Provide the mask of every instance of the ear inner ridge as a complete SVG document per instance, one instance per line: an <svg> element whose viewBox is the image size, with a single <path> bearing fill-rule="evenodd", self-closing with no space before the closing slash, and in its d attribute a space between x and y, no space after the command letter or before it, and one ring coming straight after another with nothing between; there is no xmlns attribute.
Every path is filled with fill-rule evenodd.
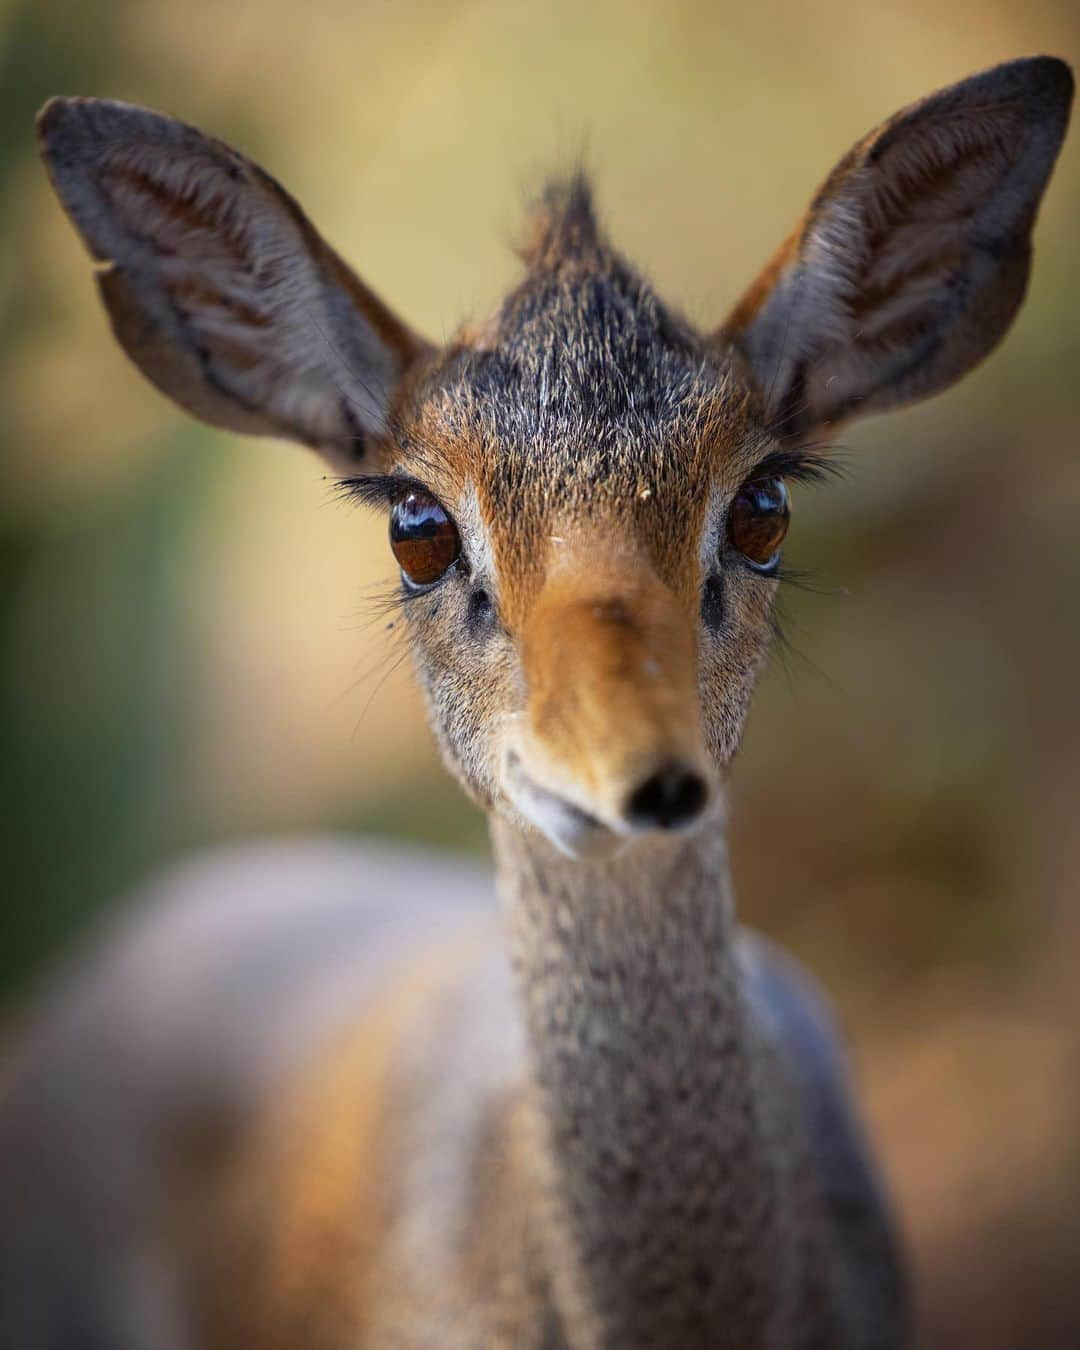
<svg viewBox="0 0 1080 1350"><path fill-rule="evenodd" d="M1064 63L1045 57L997 67L907 108L857 144L829 176L802 221L733 310L717 339L745 357L767 408L787 436L804 435L858 413L881 410L935 393L978 364L1004 335L1023 298L1030 261L1030 230L1066 130L1072 94L1072 77Z"/></svg>
<svg viewBox="0 0 1080 1350"><path fill-rule="evenodd" d="M228 429L296 439L321 451L339 468L354 469L383 441L405 376L430 350L363 285L320 237L293 199L268 175L227 146L180 122L128 105L100 100L52 100L39 119L43 152L58 194L96 260L113 264L97 277L118 338L130 357L158 387L199 417Z"/></svg>

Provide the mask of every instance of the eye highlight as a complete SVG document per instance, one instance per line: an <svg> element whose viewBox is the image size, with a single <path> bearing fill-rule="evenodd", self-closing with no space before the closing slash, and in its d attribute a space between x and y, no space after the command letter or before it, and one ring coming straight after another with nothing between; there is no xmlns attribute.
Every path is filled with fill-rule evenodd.
<svg viewBox="0 0 1080 1350"><path fill-rule="evenodd" d="M737 493L729 509L727 529L729 546L738 553L756 570L770 575L778 566L781 547L789 526L790 510L787 488L782 477L768 476L749 480Z"/></svg>
<svg viewBox="0 0 1080 1350"><path fill-rule="evenodd" d="M391 548L407 582L415 586L431 585L442 577L460 556L461 544L457 528L444 509L432 496L414 490L392 506L389 531Z"/></svg>

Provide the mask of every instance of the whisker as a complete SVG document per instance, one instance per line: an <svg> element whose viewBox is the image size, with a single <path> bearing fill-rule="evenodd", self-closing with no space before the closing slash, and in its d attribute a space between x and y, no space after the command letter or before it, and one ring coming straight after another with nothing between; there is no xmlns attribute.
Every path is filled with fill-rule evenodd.
<svg viewBox="0 0 1080 1350"><path fill-rule="evenodd" d="M389 679L401 666L409 656L409 645L402 643L402 649L382 675L368 697L353 728L352 737L355 737L374 699ZM390 653L393 654L393 647Z"/></svg>
<svg viewBox="0 0 1080 1350"><path fill-rule="evenodd" d="M790 633L791 622L790 616L784 613L782 605L778 603L774 608L770 618L773 646L772 650L783 671L789 693L795 695L798 690L793 664L795 660L812 672L835 692L842 694L844 690L839 680L824 669L795 644Z"/></svg>
<svg viewBox="0 0 1080 1350"><path fill-rule="evenodd" d="M782 584L807 593L828 598L850 598L851 592L846 587L831 587L820 585L813 580L813 574L805 570L790 567L782 563L775 573L776 579Z"/></svg>
<svg viewBox="0 0 1080 1350"><path fill-rule="evenodd" d="M352 680L337 694L331 699L330 707L336 707L346 698L379 672L390 658L397 654L397 642L392 639L389 644L362 667Z"/></svg>

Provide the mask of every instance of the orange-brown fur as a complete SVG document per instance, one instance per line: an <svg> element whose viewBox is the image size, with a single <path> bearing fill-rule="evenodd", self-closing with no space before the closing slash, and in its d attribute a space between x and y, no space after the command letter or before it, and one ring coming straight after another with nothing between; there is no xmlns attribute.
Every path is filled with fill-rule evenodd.
<svg viewBox="0 0 1080 1350"><path fill-rule="evenodd" d="M79 1081L120 1179L130 1158L147 1165L132 1211L153 1230L118 1245L103 1276L65 1228L67 1262L42 1274L55 1233L29 1224L26 1244L0 1242L0 1272L24 1329L19 1350L59 1350L68 1311L83 1342L151 1344L354 1350L362 1346L561 1350L898 1350L907 1340L906 1299L895 1230L860 1131L828 1012L796 966L736 925L724 837L723 788L773 630L778 554L757 556L735 527L742 510L783 525L780 482L813 475L823 452L813 438L843 418L927 395L962 375L999 341L1024 294L1035 214L1065 130L1073 83L1064 64L1045 58L1003 65L901 111L842 158L797 228L717 333L700 333L664 302L606 240L580 178L549 191L531 220L521 281L498 308L441 351L422 341L350 273L274 179L225 146L158 114L100 101L56 101L42 117L52 181L93 253L118 338L151 380L200 417L234 429L292 436L352 470L347 490L390 506L401 529L408 500L440 515L456 554L439 576L403 579L405 629L447 767L490 812L507 947L470 934L394 967L396 983L375 1003L370 978L355 1014L230 1112L195 1112L162 1143L124 1096ZM58 1031L0 1116L11 1191L57 1185L46 1141L59 1126L40 1090L70 1044ZM311 983L330 978L333 951L307 965L291 949L300 896L283 917L265 867L240 885L282 938L260 976L296 960ZM124 1027L156 1089L131 1096L140 1109L162 1097L161 1045L183 1061L186 1001L146 1034ZM113 1045L108 999L85 1019L91 1048ZM418 900L358 860L356 873L405 906ZM394 912L373 912L371 933L348 940L360 950L396 925ZM114 1194L83 1179L106 1222ZM437 901L441 873L432 866L421 887ZM278 1045L269 1025L250 1043Z"/></svg>
<svg viewBox="0 0 1080 1350"><path fill-rule="evenodd" d="M681 601L653 574L650 556L625 550L609 560L592 556L586 570L562 553L573 553L575 541L571 535L558 549L549 579L533 607L521 639L523 671L530 691L526 735L533 767L558 783L578 784L591 800L601 801L637 783L660 753L695 760L701 740L696 694L697 660L694 613L684 596ZM571 646L560 641L564 633L575 634ZM684 570L694 576L693 559ZM618 811L618 800L609 803L609 810Z"/></svg>

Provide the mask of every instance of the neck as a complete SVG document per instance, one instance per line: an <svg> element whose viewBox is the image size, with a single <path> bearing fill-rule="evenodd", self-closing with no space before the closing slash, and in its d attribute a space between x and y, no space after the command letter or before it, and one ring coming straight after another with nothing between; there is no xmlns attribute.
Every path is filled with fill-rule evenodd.
<svg viewBox="0 0 1080 1350"><path fill-rule="evenodd" d="M773 1343L784 1254L780 1248L781 1198L760 1097L758 1073L734 949L735 928L724 840L718 824L689 835L639 844L604 862L568 861L537 835L525 835L500 822L493 829L501 895L509 910L518 987L530 1053L532 1101L552 1215L552 1276L561 1307L587 1346L759 1347Z"/></svg>

